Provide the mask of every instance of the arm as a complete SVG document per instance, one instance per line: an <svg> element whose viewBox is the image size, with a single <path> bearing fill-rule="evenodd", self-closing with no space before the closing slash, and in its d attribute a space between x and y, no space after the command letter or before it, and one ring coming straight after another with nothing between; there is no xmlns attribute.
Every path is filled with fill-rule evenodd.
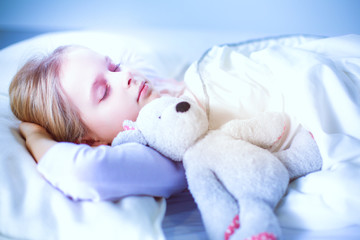
<svg viewBox="0 0 360 240"><path fill-rule="evenodd" d="M281 113L273 112L264 112L253 118L247 119L235 119L224 124L221 128L224 132L235 138L244 140L249 142L262 148L269 149L280 144L280 139L284 139L284 137L287 131L288 120L286 115Z"/></svg>
<svg viewBox="0 0 360 240"><path fill-rule="evenodd" d="M86 200L109 200L131 195L148 195L153 196L168 197L174 193L179 192L187 187L184 170L181 164L172 161L159 154L158 152L150 148L137 143L131 143L123 144L113 147L103 145L95 148L83 144L63 143L58 143L47 152L39 163L38 168L47 180L67 195L75 199Z"/></svg>
<svg viewBox="0 0 360 240"><path fill-rule="evenodd" d="M73 199L84 200L96 200L117 199L124 196L133 195L145 195L167 197L186 188L187 186L183 166L168 159L149 147L134 143L123 144L115 147L103 146L94 148L84 144L64 143L59 143L53 140L44 128L32 123L21 123L20 127L20 131L26 141L26 146L38 164L38 169L43 176L54 186Z"/></svg>

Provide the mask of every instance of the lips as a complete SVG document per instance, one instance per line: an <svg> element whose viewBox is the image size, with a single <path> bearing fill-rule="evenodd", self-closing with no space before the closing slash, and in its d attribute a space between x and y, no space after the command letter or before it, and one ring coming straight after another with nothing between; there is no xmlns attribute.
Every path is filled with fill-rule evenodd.
<svg viewBox="0 0 360 240"><path fill-rule="evenodd" d="M138 98L137 96L137 101L138 103L142 95L146 94L146 92L148 88L147 83L146 81L142 81L139 87Z"/></svg>

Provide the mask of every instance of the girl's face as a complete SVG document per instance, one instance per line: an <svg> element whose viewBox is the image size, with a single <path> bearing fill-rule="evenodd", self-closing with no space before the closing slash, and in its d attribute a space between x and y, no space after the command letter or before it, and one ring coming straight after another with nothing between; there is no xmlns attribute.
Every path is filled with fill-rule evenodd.
<svg viewBox="0 0 360 240"><path fill-rule="evenodd" d="M66 95L79 111L81 119L87 127L89 131L83 140L93 140L100 144L109 144L118 133L123 130L122 124L124 120L130 120L135 121L141 108L154 99L160 96L152 87L145 77L134 71L112 62L109 58L92 51L88 48L75 48L64 55L60 75L60 83Z"/></svg>

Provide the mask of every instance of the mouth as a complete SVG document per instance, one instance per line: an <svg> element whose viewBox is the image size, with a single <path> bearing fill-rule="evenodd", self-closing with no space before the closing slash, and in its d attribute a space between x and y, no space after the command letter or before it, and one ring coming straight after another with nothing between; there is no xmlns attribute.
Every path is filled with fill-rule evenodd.
<svg viewBox="0 0 360 240"><path fill-rule="evenodd" d="M148 87L148 86L146 81L142 81L139 87L138 95L137 100L138 103L141 97L142 96L146 94Z"/></svg>

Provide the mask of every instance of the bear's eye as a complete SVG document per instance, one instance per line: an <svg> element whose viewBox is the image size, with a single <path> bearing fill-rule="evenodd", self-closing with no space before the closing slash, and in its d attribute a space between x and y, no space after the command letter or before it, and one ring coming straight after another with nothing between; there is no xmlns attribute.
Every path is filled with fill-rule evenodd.
<svg viewBox="0 0 360 240"><path fill-rule="evenodd" d="M161 115L157 117L159 118L157 119L161 119Z"/></svg>

